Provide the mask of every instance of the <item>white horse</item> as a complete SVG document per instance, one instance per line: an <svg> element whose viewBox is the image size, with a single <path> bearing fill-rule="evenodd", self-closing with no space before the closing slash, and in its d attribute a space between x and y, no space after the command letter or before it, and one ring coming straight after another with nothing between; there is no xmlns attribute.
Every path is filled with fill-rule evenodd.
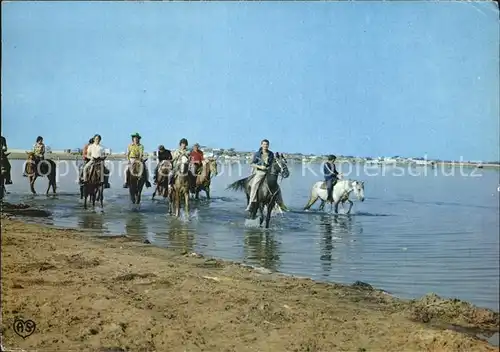
<svg viewBox="0 0 500 352"><path fill-rule="evenodd" d="M345 180L338 180L334 187L332 194L333 200L332 207L334 207L336 213L338 213L338 206L340 202L345 212L344 203L349 202L350 206L346 213L349 214L354 203L349 198L350 193L354 192L359 200L363 202L364 200L364 182L360 181L344 179ZM304 208L304 210L308 210L319 198L322 202L318 210L322 211L327 199L327 195L326 182L322 181L318 181L313 185L310 198L307 204Z"/></svg>

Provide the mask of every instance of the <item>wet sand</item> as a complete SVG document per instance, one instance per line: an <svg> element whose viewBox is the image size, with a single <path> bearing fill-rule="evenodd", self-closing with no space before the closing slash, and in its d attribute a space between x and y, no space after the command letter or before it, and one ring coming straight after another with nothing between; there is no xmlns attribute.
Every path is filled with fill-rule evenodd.
<svg viewBox="0 0 500 352"><path fill-rule="evenodd" d="M479 328L498 332L500 314L456 300L443 300L434 295L425 296L418 300L404 301L362 284L349 286L327 284L260 271L237 264L202 257L192 253L182 253L132 241L126 237L104 238L77 230L57 229L19 222L4 215L2 219L2 343L4 347L43 351L302 351L495 351L499 349L465 332ZM36 332L24 339L15 334L12 324L16 318L33 320L36 324Z"/></svg>

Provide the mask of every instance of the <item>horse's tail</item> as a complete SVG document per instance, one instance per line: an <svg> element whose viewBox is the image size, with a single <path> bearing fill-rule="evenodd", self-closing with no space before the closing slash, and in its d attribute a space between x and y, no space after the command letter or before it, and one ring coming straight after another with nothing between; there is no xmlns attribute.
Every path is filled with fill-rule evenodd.
<svg viewBox="0 0 500 352"><path fill-rule="evenodd" d="M304 207L303 209L306 210L310 209L311 206L316 202L319 197L317 193L316 186L316 184L314 184L311 190L310 198L309 198L308 202Z"/></svg>
<svg viewBox="0 0 500 352"><path fill-rule="evenodd" d="M246 183L248 178L243 178L229 185L226 189L227 190L240 191L244 191L245 189Z"/></svg>

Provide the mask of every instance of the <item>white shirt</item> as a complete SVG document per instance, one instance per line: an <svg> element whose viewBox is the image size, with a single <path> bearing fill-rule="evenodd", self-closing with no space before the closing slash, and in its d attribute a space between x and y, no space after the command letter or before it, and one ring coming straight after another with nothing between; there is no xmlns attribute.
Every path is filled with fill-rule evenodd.
<svg viewBox="0 0 500 352"><path fill-rule="evenodd" d="M100 145L94 144L92 144L88 146L87 153L87 157L88 159L97 158L101 158L105 156L104 147L103 147L99 144Z"/></svg>

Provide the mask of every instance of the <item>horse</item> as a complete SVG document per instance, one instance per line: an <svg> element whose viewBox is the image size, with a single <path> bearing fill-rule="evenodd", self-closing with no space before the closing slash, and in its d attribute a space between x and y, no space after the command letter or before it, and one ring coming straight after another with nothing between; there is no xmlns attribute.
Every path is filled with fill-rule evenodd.
<svg viewBox="0 0 500 352"><path fill-rule="evenodd" d="M145 165L144 164L147 160L147 158L142 161L134 160L128 167L129 191L131 202L134 204L140 204L141 198L141 194L146 181Z"/></svg>
<svg viewBox="0 0 500 352"><path fill-rule="evenodd" d="M5 186L5 181L7 177L8 170L5 164L5 161L7 161L7 158L10 153L4 153L2 150L0 153L0 199L3 199L4 196L7 192Z"/></svg>
<svg viewBox="0 0 500 352"><path fill-rule="evenodd" d="M342 180L338 180L333 189L332 196L334 202L330 202L335 209L335 213L338 214L338 208L339 202L342 206L345 212L344 203L349 202L350 206L346 213L349 214L354 203L349 198L351 192L354 192L359 200L363 202L364 200L364 181L360 181L346 179ZM304 210L308 210L318 199L321 199L321 203L318 210L323 211L327 198L326 182L322 181L318 181L312 186L310 199L304 208Z"/></svg>
<svg viewBox="0 0 500 352"><path fill-rule="evenodd" d="M103 204L104 180L104 161L106 157L101 158L97 158L94 163L87 172L89 173L87 179L87 183L80 186L81 199L84 199L84 209L87 209L87 199L89 196L92 203L92 207L95 207L96 200L98 200L100 204L101 208L103 208Z"/></svg>
<svg viewBox="0 0 500 352"><path fill-rule="evenodd" d="M35 158L35 154L32 152L26 152L28 157L28 158L25 164L25 174L28 178L32 194L37 194L34 187L36 179L40 177L46 176L48 180L48 186L46 192L47 195L52 186L53 194L56 194L56 165L54 161L50 159L44 159L36 163Z"/></svg>
<svg viewBox="0 0 500 352"><path fill-rule="evenodd" d="M261 227L264 220L264 207L267 207L266 221L265 228L269 228L271 214L276 204L276 196L280 189L278 182L278 178L280 175L284 178L288 178L290 174L284 157L276 156L266 175L260 184L257 196L256 204L252 205L250 211L250 215L252 219L256 218L257 209L260 211L260 225ZM250 201L250 181L254 175L251 176L241 179L229 185L226 189L237 190L245 190L248 205Z"/></svg>
<svg viewBox="0 0 500 352"><path fill-rule="evenodd" d="M189 159L183 155L177 162L177 168L173 183L170 194L170 206L169 208L170 214L173 214L178 217L180 216L181 197L184 197L184 210L186 214L189 214L189 190L190 186L189 163Z"/></svg>
<svg viewBox="0 0 500 352"><path fill-rule="evenodd" d="M172 168L172 163L168 160L163 160L158 167L156 178L156 186L152 196L153 201L158 192L163 198L168 198L169 182L169 175Z"/></svg>
<svg viewBox="0 0 500 352"><path fill-rule="evenodd" d="M195 176L191 171L190 173L191 181L190 193L194 194L195 199L199 199L199 195L200 191L204 191L207 199L210 199L210 187L212 175L216 176L218 172L216 160L213 158L208 158L202 162L201 173Z"/></svg>

